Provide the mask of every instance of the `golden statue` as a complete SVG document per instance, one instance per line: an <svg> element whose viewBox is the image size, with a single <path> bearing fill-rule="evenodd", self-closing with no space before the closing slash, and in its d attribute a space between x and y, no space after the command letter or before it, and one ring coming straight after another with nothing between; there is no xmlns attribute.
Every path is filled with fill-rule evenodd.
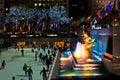
<svg viewBox="0 0 120 80"><path fill-rule="evenodd" d="M93 39L90 37L88 35L84 30L83 32L83 39L84 43L82 43L78 41L76 47L76 49L74 53L74 58L75 56L76 60L80 61L81 58L83 62L83 59L85 62L88 58L89 60L92 56L92 45L93 47L95 43L95 39Z"/></svg>

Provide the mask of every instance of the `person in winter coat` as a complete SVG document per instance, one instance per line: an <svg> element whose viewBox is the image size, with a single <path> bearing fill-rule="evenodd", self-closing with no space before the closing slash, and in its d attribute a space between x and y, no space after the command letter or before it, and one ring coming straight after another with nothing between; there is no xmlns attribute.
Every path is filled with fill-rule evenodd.
<svg viewBox="0 0 120 80"><path fill-rule="evenodd" d="M33 80L32 79L33 70L31 69L31 65L28 70L27 69L28 75L29 80Z"/></svg>
<svg viewBox="0 0 120 80"><path fill-rule="evenodd" d="M43 80L47 80L47 71L49 71L45 69L45 67L42 68L44 69L40 72L40 76L42 72Z"/></svg>
<svg viewBox="0 0 120 80"><path fill-rule="evenodd" d="M25 76L27 76L27 73L28 65L26 65L26 62L23 66L23 69L25 73Z"/></svg>
<svg viewBox="0 0 120 80"><path fill-rule="evenodd" d="M6 64L5 60L3 60L1 65L1 69L4 69Z"/></svg>

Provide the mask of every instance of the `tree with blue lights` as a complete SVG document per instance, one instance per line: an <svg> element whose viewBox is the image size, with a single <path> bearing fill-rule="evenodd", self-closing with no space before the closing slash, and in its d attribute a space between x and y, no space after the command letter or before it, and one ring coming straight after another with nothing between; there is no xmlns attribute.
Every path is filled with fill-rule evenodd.
<svg viewBox="0 0 120 80"><path fill-rule="evenodd" d="M5 19L5 23L14 22L16 22L16 20L23 20L27 22L30 20L33 20L37 22L38 21L39 21L44 18L46 19L48 16L49 15L51 22L55 21L60 22L58 21L69 22L69 18L67 17L66 8L62 6L54 6L47 9L35 8L31 8L24 6L14 6L10 8L10 12L6 15Z"/></svg>

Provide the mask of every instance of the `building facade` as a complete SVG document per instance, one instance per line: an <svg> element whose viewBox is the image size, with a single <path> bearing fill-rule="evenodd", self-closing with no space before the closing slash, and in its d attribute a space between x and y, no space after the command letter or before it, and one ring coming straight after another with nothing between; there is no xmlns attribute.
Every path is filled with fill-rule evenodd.
<svg viewBox="0 0 120 80"><path fill-rule="evenodd" d="M69 10L69 0L28 0L30 1L26 0L16 0L18 1L14 0L5 0L5 12L8 13L9 12L9 8L12 6L17 5L23 5L31 7L45 8L47 8L51 6L65 6L67 10L67 14L70 15L68 14Z"/></svg>
<svg viewBox="0 0 120 80"><path fill-rule="evenodd" d="M69 0L32 0L32 4L31 5L36 7L47 8L51 6L63 6L67 9L67 13L69 16Z"/></svg>
<svg viewBox="0 0 120 80"><path fill-rule="evenodd" d="M52 6L65 6L67 10L67 13L69 17L73 17L76 16L77 18L86 17L91 15L92 16L96 15L97 11L101 8L103 8L107 6L110 1L114 2L115 1L116 1L116 8L120 13L120 8L119 3L120 5L120 0L84 0L85 1L77 0L28 0L30 1L26 0L16 0L18 1L14 0L0 0L1 1L3 1L3 3L4 4L0 5L0 8L2 5L3 8L1 9L5 9L2 11L6 10L5 11L6 16L9 11L10 6L17 5L24 5L32 7L37 7L46 8Z"/></svg>
<svg viewBox="0 0 120 80"><path fill-rule="evenodd" d="M104 23L109 23L113 22L116 18L119 19L120 15L119 11L120 13L120 6L119 8L120 0L91 0L92 2L92 6L91 11L93 12L91 12L94 17L97 13L98 11L99 10L104 8L105 9L111 1L112 8L113 6L112 12L113 13L104 18L105 19L101 21Z"/></svg>
<svg viewBox="0 0 120 80"><path fill-rule="evenodd" d="M91 15L91 0L81 0L83 1L79 0L69 0L69 11L70 17L74 17L73 18L75 17L75 19L78 19L82 17L86 17Z"/></svg>
<svg viewBox="0 0 120 80"><path fill-rule="evenodd" d="M4 17L4 0L0 0L0 27L3 23Z"/></svg>
<svg viewBox="0 0 120 80"><path fill-rule="evenodd" d="M92 14L96 14L98 10L104 8L108 5L110 1L112 1L113 4L114 2L114 0L95 0L91 0L92 5L91 3L92 6L91 7Z"/></svg>

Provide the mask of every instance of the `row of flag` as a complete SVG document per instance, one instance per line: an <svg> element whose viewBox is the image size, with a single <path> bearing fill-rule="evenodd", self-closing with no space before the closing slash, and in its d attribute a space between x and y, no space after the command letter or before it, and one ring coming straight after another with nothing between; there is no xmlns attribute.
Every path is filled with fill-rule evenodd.
<svg viewBox="0 0 120 80"><path fill-rule="evenodd" d="M93 22L95 20L100 20L107 16L107 15L111 14L113 7L112 2L110 1L107 6L99 10L98 11L96 15L92 18L91 16L87 17L83 17L78 20L80 24L84 22L86 23L90 23L92 21Z"/></svg>

